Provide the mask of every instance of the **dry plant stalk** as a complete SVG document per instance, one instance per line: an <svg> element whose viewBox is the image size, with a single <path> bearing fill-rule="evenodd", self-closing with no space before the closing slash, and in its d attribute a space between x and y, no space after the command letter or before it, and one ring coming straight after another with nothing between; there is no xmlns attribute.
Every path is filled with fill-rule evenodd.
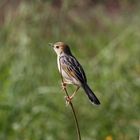
<svg viewBox="0 0 140 140"><path fill-rule="evenodd" d="M78 140L81 140L81 135L78 121L76 114L75 109L71 101L70 100L69 104L71 108L73 115L75 123L76 130L77 134ZM62 74L61 66L60 59L59 61L60 66L60 70L61 80L64 85L64 82ZM69 98L69 96L68 92L66 88L64 88L65 93L68 98Z"/></svg>

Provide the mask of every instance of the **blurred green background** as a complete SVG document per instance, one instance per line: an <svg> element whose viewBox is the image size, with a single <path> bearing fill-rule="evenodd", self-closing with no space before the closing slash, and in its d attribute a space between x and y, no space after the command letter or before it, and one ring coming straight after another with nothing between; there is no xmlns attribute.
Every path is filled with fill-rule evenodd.
<svg viewBox="0 0 140 140"><path fill-rule="evenodd" d="M0 140L77 140L73 117L70 108L65 106L64 94L60 87L61 80L56 65L56 55L52 49L48 45L49 42L63 41L70 45L73 53L78 59L84 68L88 78L88 83L94 91L101 102L100 106L95 106L90 103L82 89L77 94L73 101L77 114L81 130L82 140L137 140L139 136L140 118L140 41L140 2L136 0L78 0L74 1L68 0L0 0ZM71 85L68 89L70 94L76 88Z"/></svg>

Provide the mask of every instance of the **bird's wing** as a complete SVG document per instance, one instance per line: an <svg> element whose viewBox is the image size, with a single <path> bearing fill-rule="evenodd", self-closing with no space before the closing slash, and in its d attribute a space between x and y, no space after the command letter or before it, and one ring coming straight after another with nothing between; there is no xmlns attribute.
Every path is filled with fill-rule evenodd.
<svg viewBox="0 0 140 140"><path fill-rule="evenodd" d="M82 67L79 63L74 56L68 55L63 55L65 56L61 56L60 59L60 64L62 69L66 72L68 76L70 76L74 78L82 83L86 83L87 81L85 73Z"/></svg>

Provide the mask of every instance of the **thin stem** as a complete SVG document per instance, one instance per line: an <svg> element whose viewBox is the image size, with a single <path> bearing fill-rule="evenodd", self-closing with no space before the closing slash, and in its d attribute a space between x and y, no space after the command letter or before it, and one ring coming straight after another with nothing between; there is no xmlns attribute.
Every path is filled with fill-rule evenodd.
<svg viewBox="0 0 140 140"><path fill-rule="evenodd" d="M76 131L77 131L78 140L81 140L81 135L78 121L76 114L75 109L71 101L69 103L71 107L73 115L75 122ZM63 82L64 84L64 80L63 79L61 65L60 60L59 58L60 72L62 84ZM65 93L68 98L69 98L69 95L66 88L64 88Z"/></svg>

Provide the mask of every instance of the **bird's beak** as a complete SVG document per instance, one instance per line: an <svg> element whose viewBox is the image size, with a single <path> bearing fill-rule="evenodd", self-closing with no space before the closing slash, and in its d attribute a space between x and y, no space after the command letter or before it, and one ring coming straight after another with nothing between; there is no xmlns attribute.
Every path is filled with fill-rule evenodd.
<svg viewBox="0 0 140 140"><path fill-rule="evenodd" d="M53 47L53 43L49 43L49 46L52 47Z"/></svg>

